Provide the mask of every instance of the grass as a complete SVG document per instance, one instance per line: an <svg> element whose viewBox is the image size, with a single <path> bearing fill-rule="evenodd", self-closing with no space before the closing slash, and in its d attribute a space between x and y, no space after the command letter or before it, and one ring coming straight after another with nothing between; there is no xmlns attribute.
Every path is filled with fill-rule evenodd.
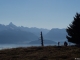
<svg viewBox="0 0 80 60"><path fill-rule="evenodd" d="M69 47L59 46L61 47L53 46L47 46L43 47L25 47L27 48L23 47L8 49L6 49L0 50L0 60L75 60L75 58L80 58L80 48L78 47L73 47L67 46Z"/></svg>

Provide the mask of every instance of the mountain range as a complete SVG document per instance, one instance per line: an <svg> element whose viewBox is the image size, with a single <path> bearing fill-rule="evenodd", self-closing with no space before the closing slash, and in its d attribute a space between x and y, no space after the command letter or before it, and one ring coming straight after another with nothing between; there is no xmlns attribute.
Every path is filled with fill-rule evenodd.
<svg viewBox="0 0 80 60"><path fill-rule="evenodd" d="M44 39L46 42L52 43L52 41L55 42L62 41L66 41L66 36L67 34L65 29L53 28L50 30L42 28L30 27L32 28L27 27L19 26L14 25L11 21L9 25L6 25L0 24L0 44L11 44L14 43L14 44L18 43L16 44L21 43L30 43L34 44L34 42L36 42L35 45L40 38L40 33L42 30Z"/></svg>

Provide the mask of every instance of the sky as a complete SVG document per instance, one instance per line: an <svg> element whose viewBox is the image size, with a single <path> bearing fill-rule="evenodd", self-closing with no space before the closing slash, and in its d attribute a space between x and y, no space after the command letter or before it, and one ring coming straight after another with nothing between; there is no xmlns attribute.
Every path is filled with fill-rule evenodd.
<svg viewBox="0 0 80 60"><path fill-rule="evenodd" d="M18 26L31 27L45 28L47 29L58 28L62 29L63 28L67 28L67 27L73 20L74 15L75 17L76 12L80 13L80 0L0 0L0 24L8 25L10 22L14 22L12 23Z"/></svg>

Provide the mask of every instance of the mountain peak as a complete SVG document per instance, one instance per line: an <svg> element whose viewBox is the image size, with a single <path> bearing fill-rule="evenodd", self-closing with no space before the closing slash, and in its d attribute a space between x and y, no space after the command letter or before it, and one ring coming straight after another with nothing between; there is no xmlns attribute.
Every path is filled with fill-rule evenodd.
<svg viewBox="0 0 80 60"><path fill-rule="evenodd" d="M14 25L11 21L8 26L11 27L16 27L16 25Z"/></svg>
<svg viewBox="0 0 80 60"><path fill-rule="evenodd" d="M10 25L14 25L11 21L9 24Z"/></svg>

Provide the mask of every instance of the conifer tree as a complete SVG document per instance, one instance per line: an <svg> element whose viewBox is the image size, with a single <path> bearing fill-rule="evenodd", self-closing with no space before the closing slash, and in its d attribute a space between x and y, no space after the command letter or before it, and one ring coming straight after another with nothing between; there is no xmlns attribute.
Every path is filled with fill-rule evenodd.
<svg viewBox="0 0 80 60"><path fill-rule="evenodd" d="M80 45L80 14L78 13L76 13L76 14L73 21L72 22L69 26L69 28L68 26L66 30L68 34L66 37L68 40L68 42L70 42L74 43L78 45Z"/></svg>

